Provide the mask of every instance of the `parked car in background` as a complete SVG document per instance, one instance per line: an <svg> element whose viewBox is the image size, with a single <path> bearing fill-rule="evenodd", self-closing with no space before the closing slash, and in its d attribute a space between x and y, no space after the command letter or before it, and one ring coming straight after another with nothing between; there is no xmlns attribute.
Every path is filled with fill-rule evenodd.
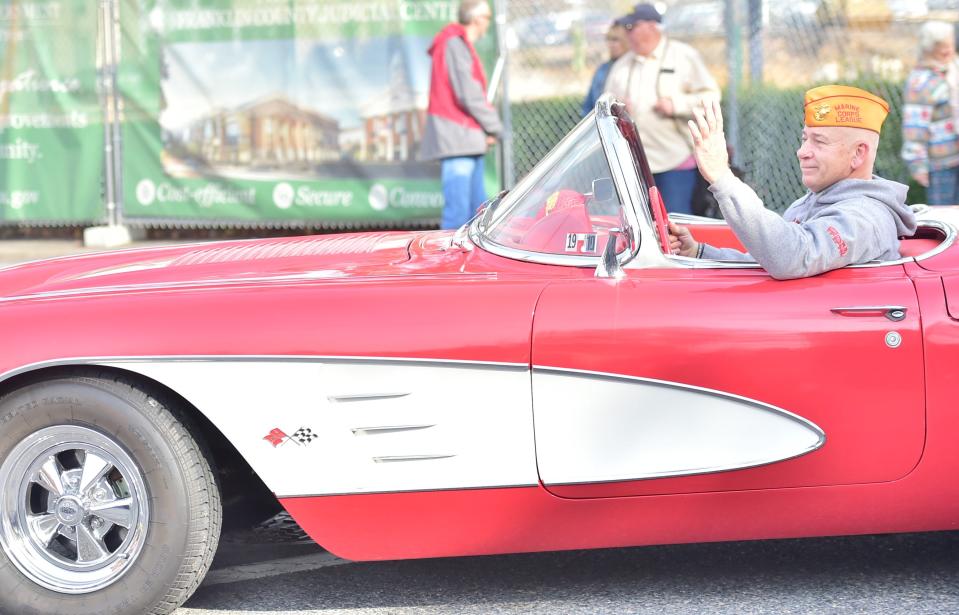
<svg viewBox="0 0 959 615"><path fill-rule="evenodd" d="M667 9L663 16L663 24L667 32L681 38L685 36L708 35L722 35L725 31L724 10L724 3L720 1L714 1L675 5Z"/></svg>
<svg viewBox="0 0 959 615"><path fill-rule="evenodd" d="M602 42L606 31L615 17L605 12L579 9L571 9L563 11L528 16L510 20L504 35L508 49L535 48L574 44L574 36L581 36L585 43L594 42L598 44Z"/></svg>

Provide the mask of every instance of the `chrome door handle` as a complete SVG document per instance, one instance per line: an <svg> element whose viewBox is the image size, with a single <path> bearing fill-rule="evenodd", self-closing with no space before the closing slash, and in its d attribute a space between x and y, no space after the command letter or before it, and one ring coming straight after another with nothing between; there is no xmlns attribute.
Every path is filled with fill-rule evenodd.
<svg viewBox="0 0 959 615"><path fill-rule="evenodd" d="M850 306L848 307L841 307L831 308L830 311L839 315L848 316L884 316L895 323L905 319L907 312L907 308L902 306Z"/></svg>

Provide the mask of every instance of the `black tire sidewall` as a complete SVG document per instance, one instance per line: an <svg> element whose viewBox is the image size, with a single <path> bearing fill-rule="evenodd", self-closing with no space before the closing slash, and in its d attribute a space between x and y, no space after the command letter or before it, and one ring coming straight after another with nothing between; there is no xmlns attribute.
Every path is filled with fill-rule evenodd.
<svg viewBox="0 0 959 615"><path fill-rule="evenodd" d="M32 384L0 400L0 465L18 443L38 430L57 425L76 425L99 431L123 447L137 466L146 485L150 516L144 546L136 560L122 577L106 588L89 594L66 595L43 588L24 576L0 550L0 612L22 615L51 615L56 612L77 615L122 615L147 612L166 596L169 586L177 576L188 545L191 509L182 451L177 451L175 435L171 428L176 422L166 409L139 391L120 382L90 378L71 378Z"/></svg>

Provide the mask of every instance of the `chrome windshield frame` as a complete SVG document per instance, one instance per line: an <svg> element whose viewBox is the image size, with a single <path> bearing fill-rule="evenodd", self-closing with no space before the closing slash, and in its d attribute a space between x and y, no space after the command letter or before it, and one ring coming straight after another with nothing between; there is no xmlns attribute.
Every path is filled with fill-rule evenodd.
<svg viewBox="0 0 959 615"><path fill-rule="evenodd" d="M612 112L613 98L605 94L598 102L594 110L566 135L503 200L519 199L548 172L557 153L564 150L564 145L581 137L585 131L597 130L614 185L621 202L628 228L622 229L630 239L630 249L617 253L617 260L622 267L639 255L648 237L652 237L651 228L648 222L648 206L646 217L640 216L636 210L642 193L628 144L616 124L617 119ZM488 215L481 215L468 224L468 236L472 243L490 253L516 260L545 264L589 268L596 268L602 261L602 255L584 255L558 254L530 251L502 245L491 240L484 232L485 227L492 221ZM496 208L508 207L508 201Z"/></svg>

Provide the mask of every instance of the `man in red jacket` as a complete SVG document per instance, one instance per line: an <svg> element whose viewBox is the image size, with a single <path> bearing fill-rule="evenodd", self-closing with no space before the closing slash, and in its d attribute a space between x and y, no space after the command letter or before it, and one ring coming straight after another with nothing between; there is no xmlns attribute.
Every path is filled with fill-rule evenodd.
<svg viewBox="0 0 959 615"><path fill-rule="evenodd" d="M495 110L486 100L486 76L473 44L485 34L493 16L487 0L462 0L458 12L458 23L450 23L438 33L429 50L432 60L431 84L426 124L420 151L420 158L441 161L441 179L445 203L440 228L447 229L458 228L468 221L486 198L483 158L489 145L493 144L502 130L502 124Z"/></svg>

